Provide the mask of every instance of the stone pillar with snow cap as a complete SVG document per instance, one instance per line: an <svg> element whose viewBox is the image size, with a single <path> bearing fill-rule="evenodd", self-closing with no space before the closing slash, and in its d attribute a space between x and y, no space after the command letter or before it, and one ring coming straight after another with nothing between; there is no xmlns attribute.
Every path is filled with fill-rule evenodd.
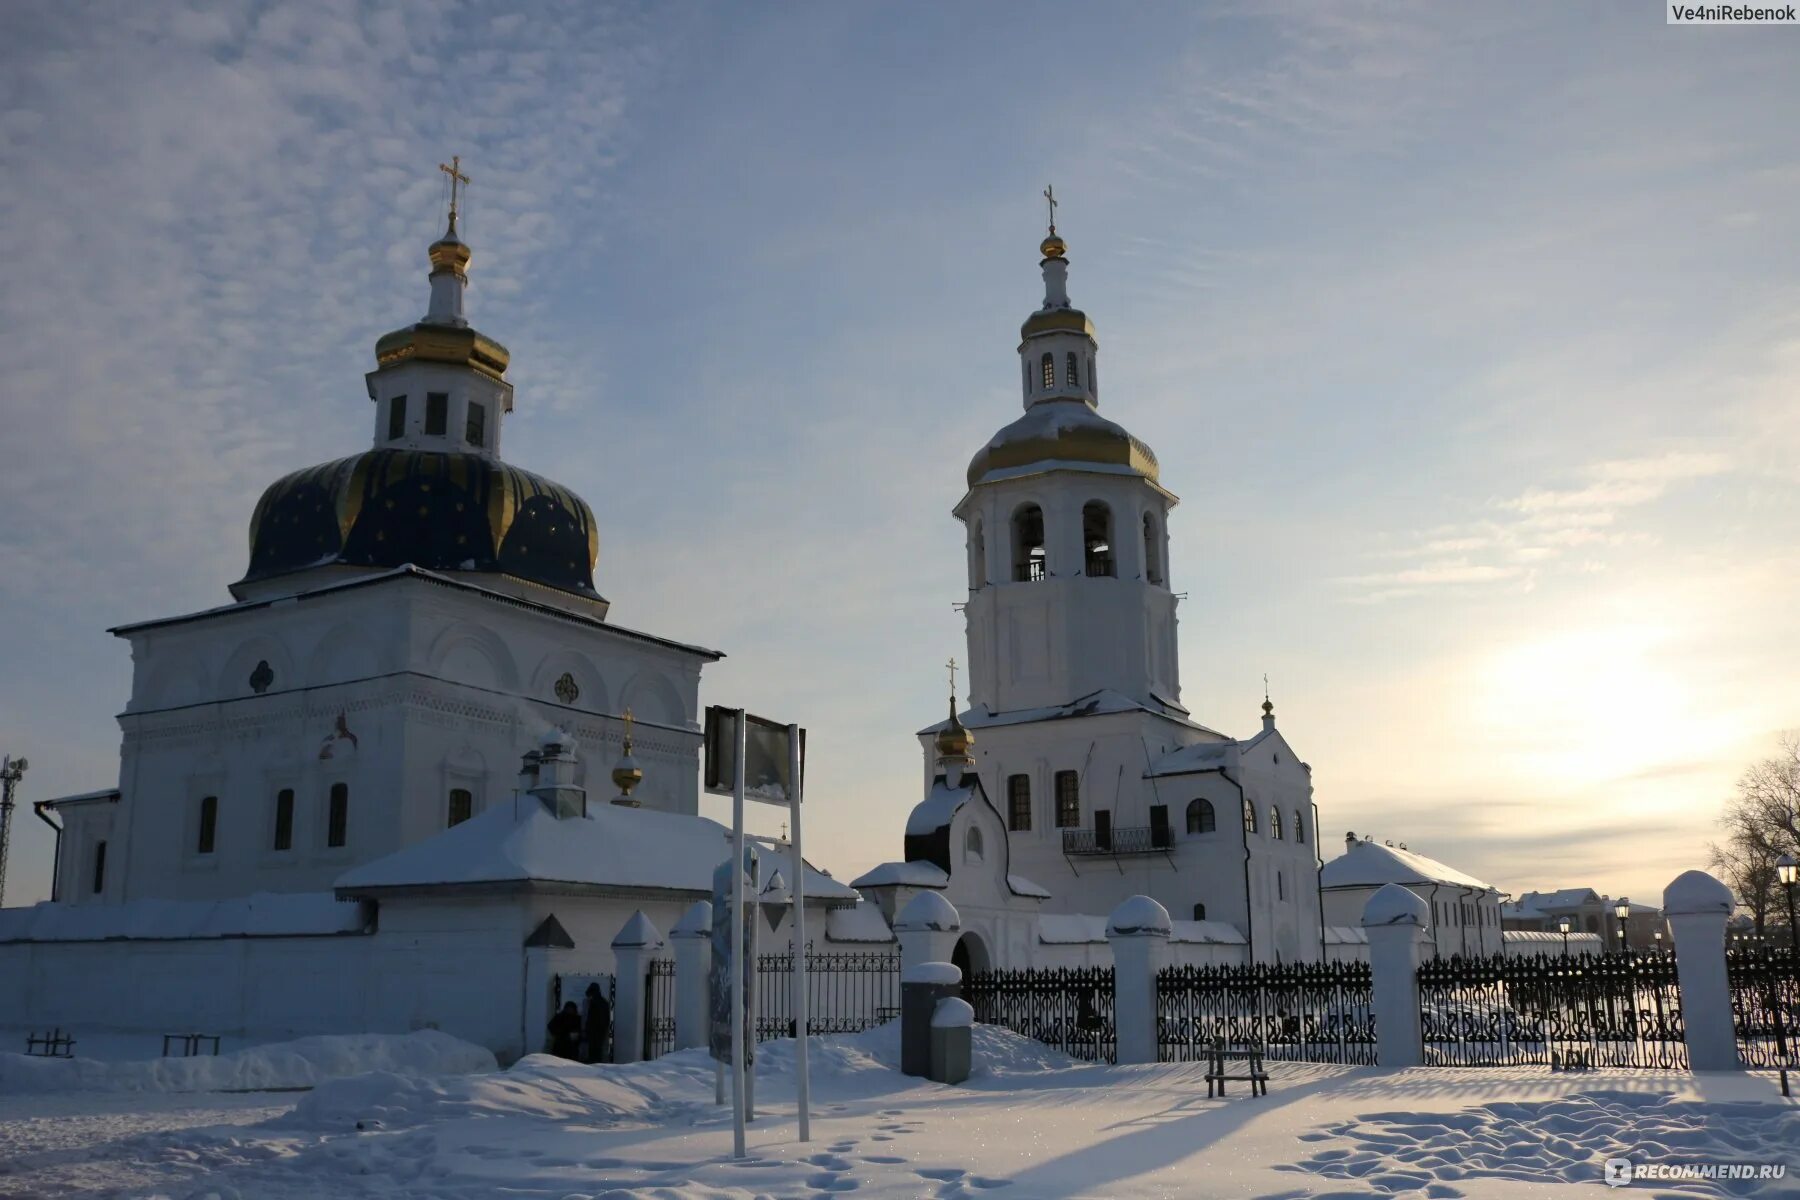
<svg viewBox="0 0 1800 1200"><path fill-rule="evenodd" d="M933 1023L940 1001L960 997L961 970L951 962L917 962L903 968L901 978L901 1068L904 1075L930 1077L932 1058Z"/></svg>
<svg viewBox="0 0 1800 1200"><path fill-rule="evenodd" d="M915 964L950 961L961 930L960 916L954 906L936 891L922 891L901 909L892 927L900 943L903 970Z"/></svg>
<svg viewBox="0 0 1800 1200"><path fill-rule="evenodd" d="M647 975L649 960L663 945L662 937L648 917L639 909L627 921L612 943L617 972L614 1008L614 1062L624 1064L642 1060L648 1007Z"/></svg>
<svg viewBox="0 0 1800 1200"><path fill-rule="evenodd" d="M1158 1062L1159 1048L1156 1014L1157 980L1172 930L1171 917L1163 905L1147 895L1133 895L1117 906L1108 919L1106 934L1114 962L1114 1020L1116 1032L1116 1062L1121 1064Z"/></svg>
<svg viewBox="0 0 1800 1200"><path fill-rule="evenodd" d="M932 1012L930 1036L930 1065L927 1077L935 1083L959 1084L969 1077L972 1063L972 1032L975 1021L973 1008L966 1000L953 996L940 999Z"/></svg>
<svg viewBox="0 0 1800 1200"><path fill-rule="evenodd" d="M1705 872L1690 869L1673 880L1663 892L1663 908L1674 941L1682 1015L1690 1065L1692 1071L1725 1071L1741 1069L1736 1042L1725 950L1725 928L1735 904L1730 888Z"/></svg>
<svg viewBox="0 0 1800 1200"><path fill-rule="evenodd" d="M1402 885L1391 883L1383 885L1366 904L1360 921L1368 937L1378 1064L1385 1068L1419 1066L1423 1061L1419 990L1417 976L1429 923L1429 911L1425 902Z"/></svg>
<svg viewBox="0 0 1800 1200"><path fill-rule="evenodd" d="M674 945L675 969L675 1047L679 1049L707 1045L709 1025L709 982L711 955L712 906L707 900L693 902L668 936Z"/></svg>

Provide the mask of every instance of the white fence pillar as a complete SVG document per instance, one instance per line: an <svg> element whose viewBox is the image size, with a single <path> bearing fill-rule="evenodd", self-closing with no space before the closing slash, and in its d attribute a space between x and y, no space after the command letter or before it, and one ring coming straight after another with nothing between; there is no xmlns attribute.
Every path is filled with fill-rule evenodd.
<svg viewBox="0 0 1800 1200"><path fill-rule="evenodd" d="M1151 897L1136 894L1120 904L1109 917L1106 933L1114 961L1114 1018L1116 1034L1116 1063L1157 1063L1159 1056L1157 1013L1157 973L1162 964L1172 927L1168 911Z"/></svg>
<svg viewBox="0 0 1800 1200"><path fill-rule="evenodd" d="M709 1037L709 986L711 951L712 908L710 902L701 900L690 906L669 935L674 947L675 969L675 1047L681 1049L706 1045Z"/></svg>
<svg viewBox="0 0 1800 1200"><path fill-rule="evenodd" d="M624 1064L642 1060L648 1004L647 983L648 959L663 946L663 939L651 921L640 910L633 913L612 943L617 970L614 1009L614 1062Z"/></svg>
<svg viewBox="0 0 1800 1200"><path fill-rule="evenodd" d="M1360 921L1368 937L1372 987L1372 1005L1376 1026L1378 1064L1385 1068L1411 1067L1423 1064L1420 1004L1417 974L1428 932L1428 908L1424 901L1399 884L1385 884L1367 902Z"/></svg>
<svg viewBox="0 0 1800 1200"><path fill-rule="evenodd" d="M1682 1013L1691 1071L1738 1070L1741 1065L1737 1051L1725 950L1725 927L1735 903L1728 887L1703 871L1688 870L1671 882L1664 891L1663 900L1675 947Z"/></svg>
<svg viewBox="0 0 1800 1200"><path fill-rule="evenodd" d="M954 906L935 890L918 893L900 912L893 926L900 942L902 971L923 962L951 962L955 945L961 934L960 916Z"/></svg>

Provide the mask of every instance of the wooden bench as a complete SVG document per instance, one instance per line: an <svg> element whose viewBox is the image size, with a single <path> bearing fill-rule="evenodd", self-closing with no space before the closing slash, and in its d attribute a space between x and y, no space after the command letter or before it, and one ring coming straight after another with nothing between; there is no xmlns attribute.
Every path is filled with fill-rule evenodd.
<svg viewBox="0 0 1800 1200"><path fill-rule="evenodd" d="M1252 1096L1266 1096L1268 1076L1263 1063L1263 1048L1261 1042L1231 1043L1216 1040L1209 1049L1206 1078L1209 1098L1225 1096L1227 1080L1250 1082ZM1229 1064L1241 1064L1240 1073L1233 1073L1229 1068Z"/></svg>
<svg viewBox="0 0 1800 1200"><path fill-rule="evenodd" d="M30 1056L72 1058L75 1039L57 1027L44 1034L30 1033L27 1039L26 1054Z"/></svg>

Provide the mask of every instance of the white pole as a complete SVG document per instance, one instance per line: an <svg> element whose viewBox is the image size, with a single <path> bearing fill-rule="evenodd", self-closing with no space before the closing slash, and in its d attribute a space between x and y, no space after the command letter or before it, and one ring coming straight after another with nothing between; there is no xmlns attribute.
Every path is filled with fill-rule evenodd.
<svg viewBox="0 0 1800 1200"><path fill-rule="evenodd" d="M789 799L792 840L790 860L794 918L791 948L793 969L791 975L794 992L791 1005L796 1021L796 1061L799 1141L810 1141L810 1097L808 1055L809 994L807 972L807 945L805 915L805 890L801 809L802 765L799 726L790 724L788 728L791 785Z"/></svg>
<svg viewBox="0 0 1800 1200"><path fill-rule="evenodd" d="M741 960L744 950L745 761L747 743L745 710L739 709L736 714L733 808L733 855L731 913L731 976L732 1076L734 1119L734 1157L746 1158L745 1055L743 1016L747 999L744 993L744 964Z"/></svg>
<svg viewBox="0 0 1800 1200"><path fill-rule="evenodd" d="M750 899L745 913L749 924L749 944L747 958L750 965L749 986L749 1018L747 1023L753 1037L760 1024L760 976L759 963L760 941L760 892L764 879L761 870L751 881ZM753 1123L756 1118L755 1081L755 1056L754 1051L747 1056L746 1068L745 1101L746 1120Z"/></svg>

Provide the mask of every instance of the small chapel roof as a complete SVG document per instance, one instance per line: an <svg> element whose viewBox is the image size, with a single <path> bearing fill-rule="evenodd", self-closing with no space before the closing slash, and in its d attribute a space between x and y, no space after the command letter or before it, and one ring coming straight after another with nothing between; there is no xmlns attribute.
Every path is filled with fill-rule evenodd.
<svg viewBox="0 0 1800 1200"><path fill-rule="evenodd" d="M942 889L948 887L950 877L942 868L933 863L921 859L909 862L891 861L882 863L852 881L851 886L856 888L890 886L896 885Z"/></svg>
<svg viewBox="0 0 1800 1200"><path fill-rule="evenodd" d="M1347 848L1343 854L1324 864L1320 872L1321 888L1376 887L1387 884L1441 884L1491 891L1495 889L1487 883L1438 861L1403 848L1362 840Z"/></svg>
<svg viewBox="0 0 1800 1200"><path fill-rule="evenodd" d="M1111 689L1101 689L1064 704L993 713L984 708L972 708L960 716L963 725L971 730L1028 723L1115 713L1144 712L1174 720L1207 733L1217 733L1192 721L1185 708L1157 697L1155 703L1146 703ZM919 735L936 735L947 726L948 720L935 723L919 731Z"/></svg>
<svg viewBox="0 0 1800 1200"><path fill-rule="evenodd" d="M587 816L559 819L534 798L525 796L514 803L501 801L474 817L404 849L349 870L334 882L339 895L359 895L387 890L534 883L711 895L713 869L729 856L729 832L717 822L700 816L613 805L591 805ZM854 902L858 893L808 866L806 880L807 897L827 902ZM757 847L767 869L792 877L789 848L764 844Z"/></svg>

